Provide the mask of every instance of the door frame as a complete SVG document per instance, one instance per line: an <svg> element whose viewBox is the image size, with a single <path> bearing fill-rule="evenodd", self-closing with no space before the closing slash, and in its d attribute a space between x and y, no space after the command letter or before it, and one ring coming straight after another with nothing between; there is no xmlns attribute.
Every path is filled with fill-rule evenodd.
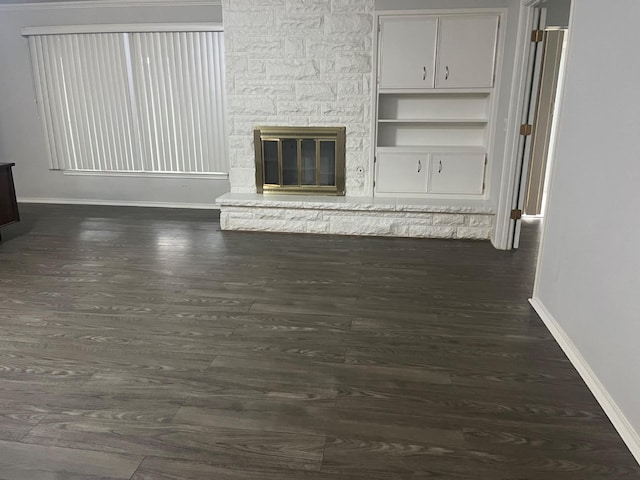
<svg viewBox="0 0 640 480"><path fill-rule="evenodd" d="M544 0L521 0L516 47L516 60L512 80L506 138L500 191L496 210L495 227L492 243L497 249L510 250L513 246L511 242L514 229L512 224L511 213L516 192L521 182L522 177L520 152L521 144L520 126L525 110L530 105L525 101L527 84L530 79L528 72L529 58L536 45L531 42L531 26L535 18L534 8L544 7Z"/></svg>
<svg viewBox="0 0 640 480"><path fill-rule="evenodd" d="M544 33L541 41L529 43L527 60L526 85L525 96L522 100L523 114L519 125L531 125L532 132L523 135L521 131L518 137L518 148L515 177L516 181L511 207L511 213L515 210L521 213L518 217L510 217L507 245L508 249L515 249L519 247L522 223L521 219L524 208L526 188L536 132L537 105L539 101L542 82L542 72L543 60L546 38L544 31L546 24L546 9L540 8L534 8L534 17L530 28Z"/></svg>

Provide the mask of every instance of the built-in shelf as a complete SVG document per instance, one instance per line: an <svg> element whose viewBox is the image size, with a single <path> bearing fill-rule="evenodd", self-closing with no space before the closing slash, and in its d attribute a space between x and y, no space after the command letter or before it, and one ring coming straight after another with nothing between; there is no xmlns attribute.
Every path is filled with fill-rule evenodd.
<svg viewBox="0 0 640 480"><path fill-rule="evenodd" d="M492 89L490 88L459 88L454 90L447 88L380 88L378 93L383 95L392 94L418 94L422 95L437 94L448 94L463 95L470 94L487 95L491 93Z"/></svg>
<svg viewBox="0 0 640 480"><path fill-rule="evenodd" d="M443 118L423 119L418 118L408 119L395 118L385 119L380 118L378 122L383 123L406 124L428 124L459 125L484 125L488 123L488 119L457 119L451 118L447 119Z"/></svg>
<svg viewBox="0 0 640 480"><path fill-rule="evenodd" d="M378 116L377 147L407 146L428 147L432 145L484 146L486 153L486 133L489 122L489 95L485 93L460 93L448 91L444 93L404 94L388 94L379 96L378 107Z"/></svg>
<svg viewBox="0 0 640 480"><path fill-rule="evenodd" d="M486 123L430 123L378 122L378 139L377 143L378 147L390 146L415 146L438 145L449 145L470 146L485 145Z"/></svg>
<svg viewBox="0 0 640 480"><path fill-rule="evenodd" d="M469 146L451 145L436 145L426 144L424 145L409 145L381 146L377 147L377 152L396 152L400 151L407 152L418 152L418 153L427 151L431 152L450 153L462 153L466 152L471 153L484 153L487 148L483 145L473 145Z"/></svg>

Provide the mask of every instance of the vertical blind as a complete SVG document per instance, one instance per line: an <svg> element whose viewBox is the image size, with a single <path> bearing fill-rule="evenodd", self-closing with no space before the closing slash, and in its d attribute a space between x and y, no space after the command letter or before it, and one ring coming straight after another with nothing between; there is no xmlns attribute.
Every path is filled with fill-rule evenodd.
<svg viewBox="0 0 640 480"><path fill-rule="evenodd" d="M223 41L222 32L142 32L138 33L95 33L34 35L29 38L37 101L47 140L51 169L103 172L227 173L224 91Z"/></svg>
<svg viewBox="0 0 640 480"><path fill-rule="evenodd" d="M206 172L210 168L206 160L210 158L225 158L224 146L225 138L223 130L216 127L224 124L223 118L222 77L217 73L223 71L221 37L205 32L165 33L140 33L132 36L133 42L132 50L135 54L133 65L141 128L141 140L146 159L150 162L149 169L157 171L179 171Z"/></svg>

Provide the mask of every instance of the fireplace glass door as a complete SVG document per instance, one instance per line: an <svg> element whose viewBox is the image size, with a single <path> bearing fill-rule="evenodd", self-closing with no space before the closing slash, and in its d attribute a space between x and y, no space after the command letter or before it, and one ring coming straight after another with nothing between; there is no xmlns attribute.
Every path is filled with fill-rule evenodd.
<svg viewBox="0 0 640 480"><path fill-rule="evenodd" d="M285 193L344 195L345 128L340 127L266 127L255 130L254 136L256 153L256 181L258 193L278 192Z"/></svg>

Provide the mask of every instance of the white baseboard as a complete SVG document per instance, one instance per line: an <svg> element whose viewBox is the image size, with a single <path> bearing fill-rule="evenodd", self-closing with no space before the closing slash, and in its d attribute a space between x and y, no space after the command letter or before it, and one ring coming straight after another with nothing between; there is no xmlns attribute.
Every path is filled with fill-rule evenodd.
<svg viewBox="0 0 640 480"><path fill-rule="evenodd" d="M540 300L532 297L529 301L548 329L578 372L604 411L638 463L640 463L640 437L604 386L600 381L585 359L566 333Z"/></svg>
<svg viewBox="0 0 640 480"><path fill-rule="evenodd" d="M220 207L216 204L184 203L158 202L134 201L106 200L84 199L47 198L33 197L18 197L18 203L58 204L83 205L114 206L148 207L167 208L200 209L219 210Z"/></svg>

